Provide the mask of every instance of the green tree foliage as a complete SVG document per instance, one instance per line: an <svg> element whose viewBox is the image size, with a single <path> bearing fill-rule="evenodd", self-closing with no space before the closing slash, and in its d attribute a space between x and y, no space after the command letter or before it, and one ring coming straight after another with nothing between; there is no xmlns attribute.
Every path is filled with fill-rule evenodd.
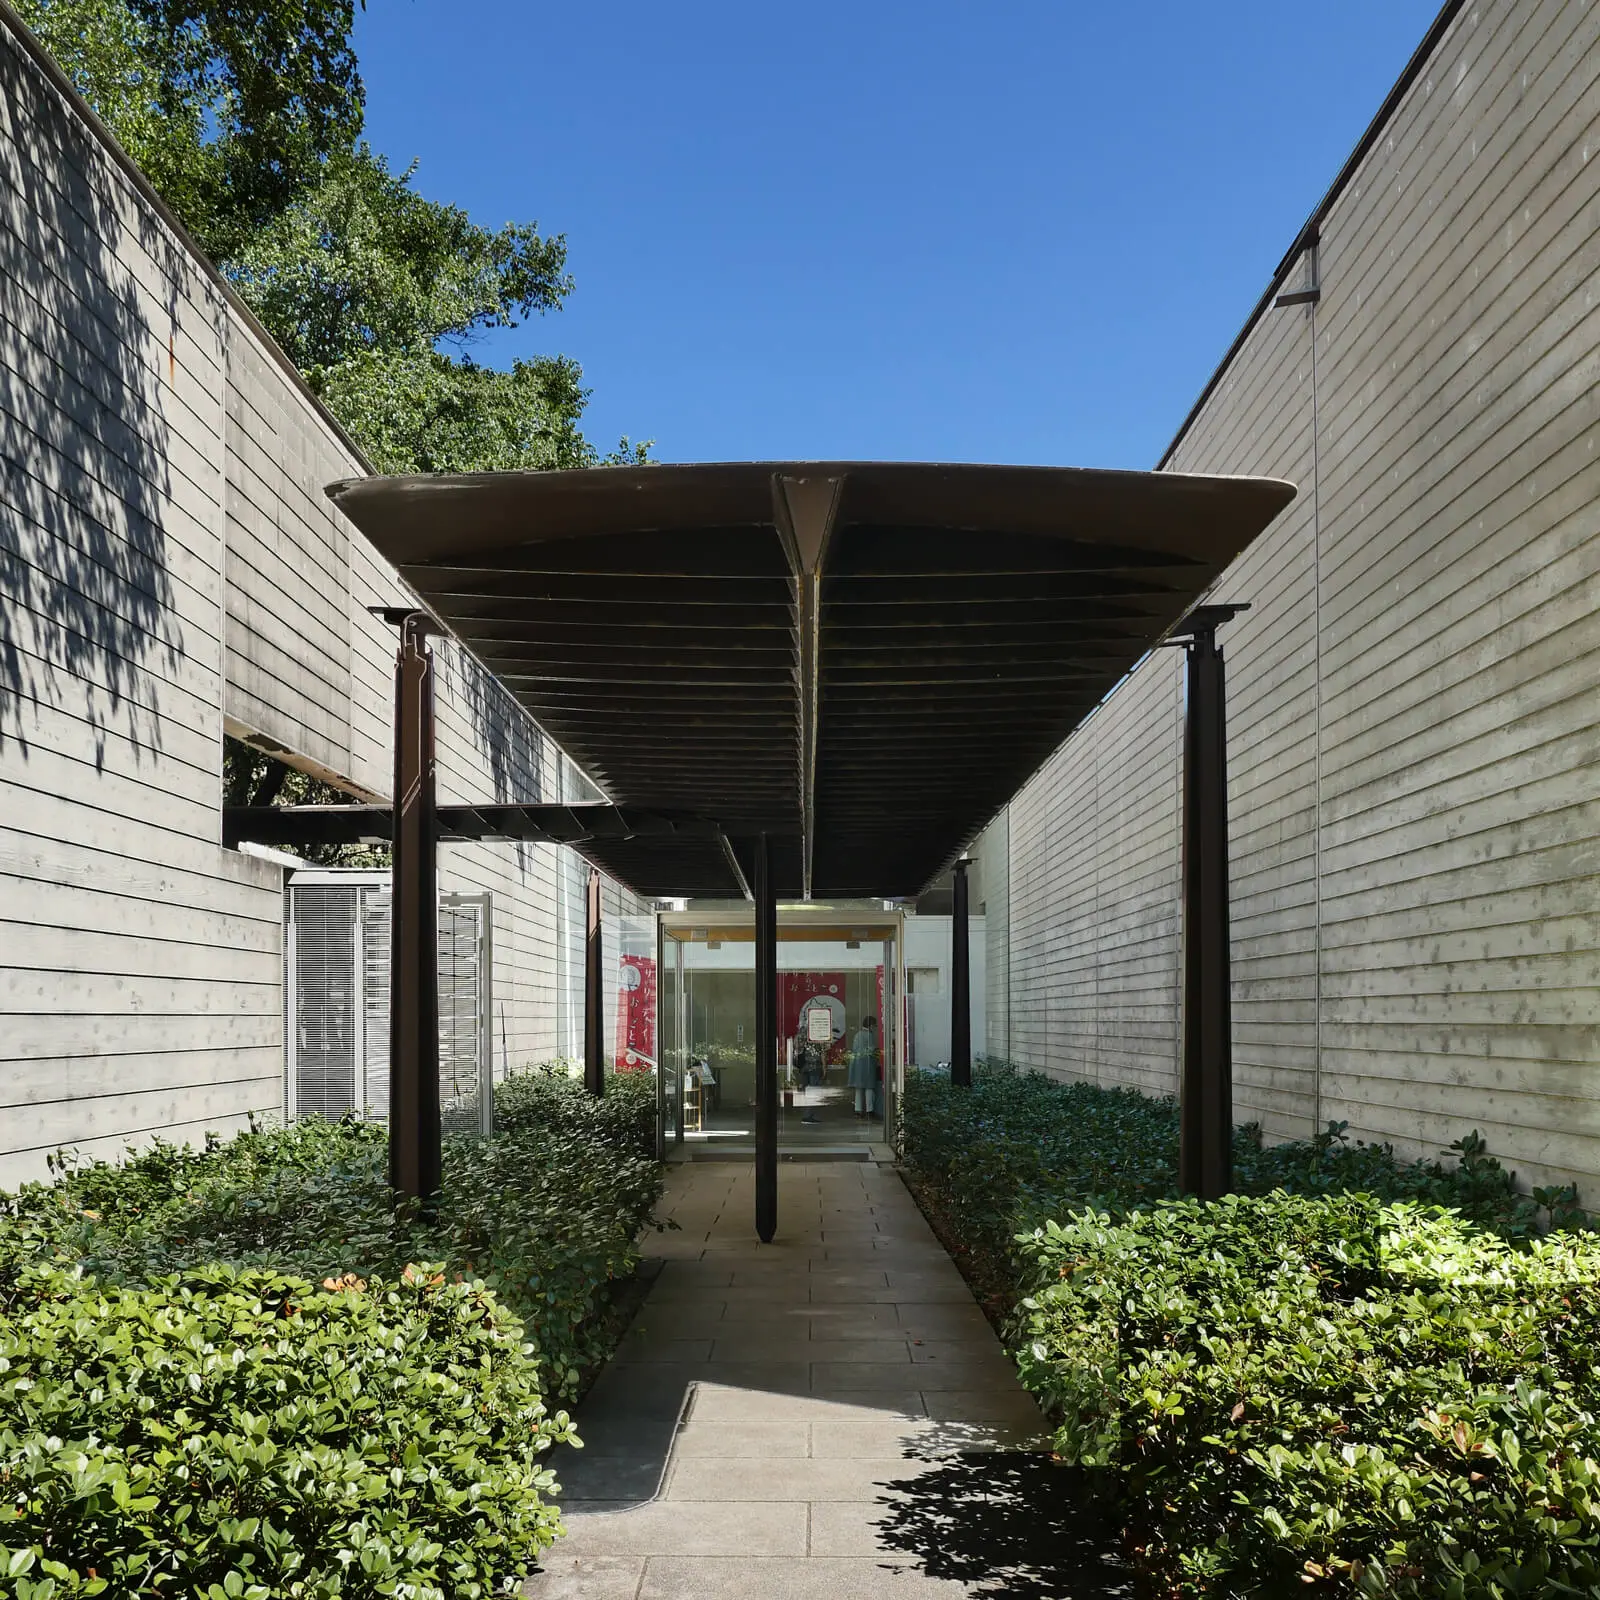
<svg viewBox="0 0 1600 1600"><path fill-rule="evenodd" d="M219 258L227 256L305 186L329 156L349 147L362 123L364 96L350 35L355 21L353 0L126 0L159 40L169 82L162 109L203 108L217 180L217 197L208 245Z"/></svg>
<svg viewBox="0 0 1600 1600"><path fill-rule="evenodd" d="M18 9L81 92L207 251L221 262L310 183L330 156L349 148L362 126L363 91L351 42L355 0L18 0Z"/></svg>
<svg viewBox="0 0 1600 1600"><path fill-rule="evenodd" d="M381 156L361 145L326 166L321 180L271 220L226 266L237 287L380 469L389 472L449 472L586 467L602 459L578 428L588 396L577 363L559 356L520 360L507 372L475 363L462 348L486 328L516 326L524 317L557 309L571 289L564 236L542 237L535 224L512 223L494 230L475 225L462 209L423 198L413 187L414 167L396 175ZM624 440L607 461L644 460L644 452Z"/></svg>
<svg viewBox="0 0 1600 1600"><path fill-rule="evenodd" d="M253 234L227 262L230 275L294 361L314 382L331 368L371 352L431 351L441 340L459 341L486 326L512 326L531 313L557 309L571 289L564 237L543 238L534 224L509 224L495 231L474 224L463 209L423 198L412 186L415 166L398 175L364 143L327 164L316 182Z"/></svg>
<svg viewBox="0 0 1600 1600"><path fill-rule="evenodd" d="M578 364L560 355L519 360L506 372L473 361L466 348L478 334L559 308L572 287L563 235L542 236L535 223L478 226L461 208L427 198L415 189L415 166L397 174L359 138L364 94L350 38L356 0L21 0L22 13L92 105L378 468L392 473L564 468L647 460L647 449L624 440L603 458L579 429L588 396Z"/></svg>
<svg viewBox="0 0 1600 1600"><path fill-rule="evenodd" d="M539 470L601 465L601 456L578 427L587 396L577 364L560 356L517 362L506 372L434 351L370 352L345 363L326 375L323 397L381 471L393 473L453 473L496 470ZM625 438L604 462L645 461L647 447L632 447Z"/></svg>

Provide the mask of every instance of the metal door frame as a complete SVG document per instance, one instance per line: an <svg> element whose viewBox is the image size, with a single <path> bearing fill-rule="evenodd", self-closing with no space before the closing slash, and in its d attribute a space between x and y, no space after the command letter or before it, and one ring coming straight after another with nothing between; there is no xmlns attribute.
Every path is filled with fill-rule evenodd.
<svg viewBox="0 0 1600 1600"><path fill-rule="evenodd" d="M873 940L880 944L893 941L893 962L884 961L886 992L891 988L898 1009L893 1019L893 1049L884 1062L885 1140L891 1139L890 1103L897 1106L904 1087L906 1037L903 1012L905 989L905 910L900 906L877 900L861 903L779 903L777 939L781 947L788 927L866 924L891 928L888 940ZM658 1150L664 1155L669 1143L680 1150L686 1142L682 1122L682 1077L687 1055L686 987L683 980L683 949L692 940L674 939L675 1026L679 1037L673 1041L671 1069L679 1075L675 1095L668 1095L665 1082L666 1063L658 1080ZM689 930L739 930L752 938L752 973L754 962L754 906L745 901L718 901L685 911L664 911L657 914L657 972L664 973L668 934ZM666 1124L669 1112L674 1122L670 1134Z"/></svg>

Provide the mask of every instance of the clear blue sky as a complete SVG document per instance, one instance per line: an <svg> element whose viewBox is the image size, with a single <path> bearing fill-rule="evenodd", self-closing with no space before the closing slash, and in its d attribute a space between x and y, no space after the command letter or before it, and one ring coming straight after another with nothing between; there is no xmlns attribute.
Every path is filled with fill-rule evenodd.
<svg viewBox="0 0 1600 1600"><path fill-rule="evenodd" d="M1153 464L1432 19L1439 0L1349 0L1314 8L1266 0L1105 5L1094 0L922 0L564 4L522 0L371 0L357 30L372 143L401 165L417 158L422 192L464 205L483 224L529 219L568 238L576 291L562 311L481 343L480 360L557 350L579 359L594 392L586 429L604 447L622 433L655 438L662 461L837 457L982 460L1144 468Z"/></svg>

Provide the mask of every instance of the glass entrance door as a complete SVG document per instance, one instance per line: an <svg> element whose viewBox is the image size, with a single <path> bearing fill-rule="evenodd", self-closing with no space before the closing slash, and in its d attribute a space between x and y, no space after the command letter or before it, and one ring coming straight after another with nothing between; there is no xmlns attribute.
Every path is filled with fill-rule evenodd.
<svg viewBox="0 0 1600 1600"><path fill-rule="evenodd" d="M869 907L779 907L777 1038L779 1147L797 1149L882 1142L891 1127L900 1079L900 918L877 903ZM720 916L673 915L662 922L664 1125L668 1139L743 1147L753 1144L756 1059L753 922L747 907L719 908Z"/></svg>

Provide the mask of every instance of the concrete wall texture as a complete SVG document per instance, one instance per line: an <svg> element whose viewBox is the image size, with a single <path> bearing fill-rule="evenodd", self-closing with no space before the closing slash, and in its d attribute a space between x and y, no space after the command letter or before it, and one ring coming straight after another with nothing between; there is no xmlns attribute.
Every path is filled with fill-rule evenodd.
<svg viewBox="0 0 1600 1600"><path fill-rule="evenodd" d="M278 1113L283 1096L282 868L219 845L223 728L375 798L390 785L394 638L365 608L407 600L394 574L324 498L323 485L366 468L131 172L0 14L0 1186L44 1174L46 1153L67 1142L99 1155L157 1135L177 1141L240 1128L250 1112ZM441 888L494 895L496 1070L573 1048L572 954L581 939L583 873L550 847L458 846L441 852ZM441 646L438 721L441 800L540 799L575 793L565 758L473 659ZM606 896L613 947L620 913L642 909L612 884Z"/></svg>
<svg viewBox="0 0 1600 1600"><path fill-rule="evenodd" d="M1264 473L1296 481L1300 498L1218 583L1212 598L1253 604L1222 636L1228 662L1236 1107L1273 1137L1304 1136L1331 1118L1411 1154L1433 1152L1474 1127L1530 1181L1575 1180L1591 1204L1600 1197L1600 729L1600 450L1600 6L1568 0L1483 0L1461 8L1320 225L1320 262L1294 261L1279 288L1292 293L1320 270L1321 303L1263 311L1163 464L1177 471ZM1056 1074L1171 1093L1176 1081L1182 655L1152 656L1050 761L986 838L992 937L991 1029L1017 1058Z"/></svg>

